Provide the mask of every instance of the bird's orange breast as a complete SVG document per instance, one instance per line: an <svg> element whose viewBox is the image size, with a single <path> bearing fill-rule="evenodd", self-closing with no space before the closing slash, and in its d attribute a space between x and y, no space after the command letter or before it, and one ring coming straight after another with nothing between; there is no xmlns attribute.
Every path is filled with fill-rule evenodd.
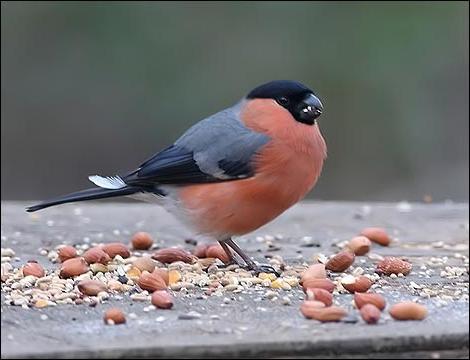
<svg viewBox="0 0 470 360"><path fill-rule="evenodd" d="M194 226L199 232L221 238L227 236L244 234L255 230L273 219L300 200L313 188L320 174L326 154L326 146L317 125L310 126L295 121L288 111L282 108L271 99L258 99L247 101L240 115L245 125L253 130L267 135L272 139L259 152L254 160L255 176L245 179L215 183L184 186L179 191L179 197Z"/></svg>

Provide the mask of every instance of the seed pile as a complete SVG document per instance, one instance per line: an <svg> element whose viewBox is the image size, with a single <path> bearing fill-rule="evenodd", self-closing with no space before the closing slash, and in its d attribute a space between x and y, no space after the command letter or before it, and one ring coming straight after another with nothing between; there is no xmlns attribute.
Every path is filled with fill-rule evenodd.
<svg viewBox="0 0 470 360"><path fill-rule="evenodd" d="M468 257L456 253L455 258L463 262L463 266L448 266L446 258L433 258L425 265L416 270L408 260L392 257L383 257L369 252L375 245L388 246L391 240L388 234L381 228L367 228L349 241L338 244L342 251L329 257L318 253L313 265L307 263L288 265L280 255L270 256L269 263L282 275L278 277L269 273L254 274L236 265L226 265L228 259L220 244L197 244L191 252L178 248L157 249L149 234L142 232L137 233L130 239L131 247L122 243L62 245L51 250L39 249L40 254L56 265L56 269L46 270L35 259L15 268L11 263L17 255L11 248L2 248L1 281L6 304L26 308L42 308L67 304L95 306L112 298L120 300L125 297L149 303L145 310L173 308L175 293L184 296L197 288L202 290L202 297L214 296L225 297L232 293L245 293L249 290L261 291L265 299L278 300L284 305L290 305L294 290L303 289L306 297L299 310L305 317L322 321L337 321L346 317L348 312L334 303L335 298L348 293L354 294L354 304L367 324L377 324L386 305L382 293L392 290L391 281L404 277L412 271L418 271L420 277L426 278L437 271L443 277L453 280L468 271ZM441 306L453 300L468 301L468 283L460 289L442 287L437 289L411 281L408 286L411 293L422 298L437 297ZM421 320L427 315L427 309L414 302L405 302L389 307L390 315L396 319ZM117 308L103 316L106 324L125 323L125 316ZM268 236L262 240L272 248L276 247L274 236ZM313 246L311 239L302 239L302 246ZM365 266L367 259L376 263L372 266ZM362 266L352 266L359 262Z"/></svg>

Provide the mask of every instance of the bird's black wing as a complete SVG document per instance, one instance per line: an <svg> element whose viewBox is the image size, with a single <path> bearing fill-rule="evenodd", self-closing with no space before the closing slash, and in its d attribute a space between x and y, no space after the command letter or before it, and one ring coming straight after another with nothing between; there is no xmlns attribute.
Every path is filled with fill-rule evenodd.
<svg viewBox="0 0 470 360"><path fill-rule="evenodd" d="M155 183L164 184L199 183L221 181L209 174L203 173L193 158L193 152L177 146L173 145L161 151L145 162L136 170L123 179L128 185L147 183L150 185Z"/></svg>

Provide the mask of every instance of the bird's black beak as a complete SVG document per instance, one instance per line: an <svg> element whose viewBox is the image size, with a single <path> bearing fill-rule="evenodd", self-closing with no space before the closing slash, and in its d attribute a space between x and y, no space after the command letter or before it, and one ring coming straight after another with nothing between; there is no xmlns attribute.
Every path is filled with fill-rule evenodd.
<svg viewBox="0 0 470 360"><path fill-rule="evenodd" d="M314 124L316 119L321 115L323 110L323 106L320 100L313 94L309 94L300 102L299 117L301 121L307 124Z"/></svg>

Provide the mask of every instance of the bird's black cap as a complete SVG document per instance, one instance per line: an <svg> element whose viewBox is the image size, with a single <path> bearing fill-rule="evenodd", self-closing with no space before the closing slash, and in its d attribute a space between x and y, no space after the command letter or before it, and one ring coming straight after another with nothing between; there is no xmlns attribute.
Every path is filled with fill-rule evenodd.
<svg viewBox="0 0 470 360"><path fill-rule="evenodd" d="M287 80L276 80L264 84L257 87L250 92L247 96L248 99L261 98L270 98L275 99L281 97L295 97L309 93L313 93L313 91L304 85L299 82L295 81Z"/></svg>

